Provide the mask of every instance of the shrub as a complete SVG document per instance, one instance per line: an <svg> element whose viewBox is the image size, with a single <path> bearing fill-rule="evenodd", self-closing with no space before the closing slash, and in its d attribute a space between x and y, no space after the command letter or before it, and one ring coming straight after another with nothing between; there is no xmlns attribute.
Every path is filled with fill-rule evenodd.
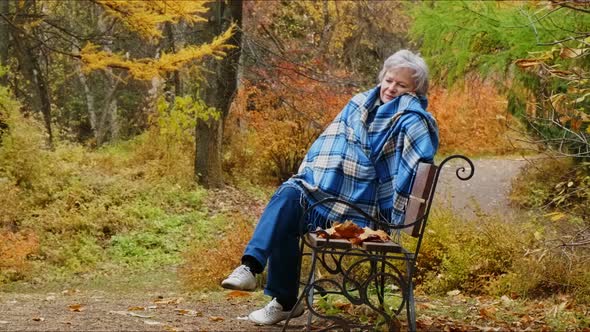
<svg viewBox="0 0 590 332"><path fill-rule="evenodd" d="M576 163L569 159L549 159L536 160L525 168L519 177L514 180L511 198L517 205L541 214L538 221L539 229L536 234L536 246L529 249L528 254L520 260L513 270L496 284L498 289L513 289L520 293L533 295L562 292L570 293L581 302L590 303L590 274L587 267L587 262L590 257L590 245L587 240L590 236L589 220L590 212L590 165L586 163Z"/></svg>
<svg viewBox="0 0 590 332"><path fill-rule="evenodd" d="M184 255L185 263L180 270L180 275L187 287L191 289L210 289L219 286L222 279L228 275L239 264L244 249L252 234L254 228L252 220L250 220L242 214L235 214L237 215L227 216L227 220L232 220L224 226L219 225L220 229L216 232L209 231L209 233L201 232L199 234L210 234L206 238L202 238L192 243Z"/></svg>
<svg viewBox="0 0 590 332"><path fill-rule="evenodd" d="M39 243L38 238L34 232L30 231L24 231L14 232L0 228L0 285L5 282L23 279L29 276L32 267L28 259L30 255L36 254L39 248Z"/></svg>
<svg viewBox="0 0 590 332"><path fill-rule="evenodd" d="M444 293L451 290L458 289L470 293L480 294L485 292L485 287L500 276L512 270L515 259L524 253L522 248L532 241L532 234L531 227L525 223L517 225L497 217L489 217L483 216L476 220L465 220L455 215L450 210L438 209L431 214L418 261L418 281L425 290L436 293ZM514 227L519 227L519 232L514 232Z"/></svg>
<svg viewBox="0 0 590 332"><path fill-rule="evenodd" d="M513 181L513 190L511 196L512 201L523 208L532 209L541 209L546 212L557 211L562 214L553 214L555 220L564 213L587 220L590 215L590 163L575 163L570 159L553 159L541 160L532 163L526 167L518 178Z"/></svg>

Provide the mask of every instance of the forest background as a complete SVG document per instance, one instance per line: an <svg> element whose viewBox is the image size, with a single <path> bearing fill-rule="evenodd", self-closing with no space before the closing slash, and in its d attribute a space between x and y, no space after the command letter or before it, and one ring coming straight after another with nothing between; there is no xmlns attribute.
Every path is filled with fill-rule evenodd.
<svg viewBox="0 0 590 332"><path fill-rule="evenodd" d="M590 72L590 6L584 1L462 2L323 1L305 2L277 1L90 1L2 0L0 10L0 285L61 283L78 278L87 279L145 273L167 266L178 267L178 276L189 290L213 289L236 264L260 211L249 207L268 198L277 184L293 174L310 144L353 94L374 86L383 60L401 47L420 51L431 68L430 110L439 122L442 156L460 152L471 157L543 154L516 180L512 196L515 206L529 212L517 221L486 215L469 221L442 208L434 213L419 266L419 291L432 297L457 290L475 296L509 296L513 299L555 299L573 312L555 317L553 324L590 325L582 310L590 303L590 219Z"/></svg>

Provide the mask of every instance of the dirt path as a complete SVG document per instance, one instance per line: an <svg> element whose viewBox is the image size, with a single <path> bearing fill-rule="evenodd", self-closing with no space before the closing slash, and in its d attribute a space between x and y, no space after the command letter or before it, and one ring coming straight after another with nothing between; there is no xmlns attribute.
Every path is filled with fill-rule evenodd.
<svg viewBox="0 0 590 332"><path fill-rule="evenodd" d="M280 330L279 327L264 328L255 326L247 320L248 313L254 308L259 307L263 297L260 292L251 294L240 294L236 297L229 292L216 292L197 295L178 292L125 292L120 294L104 289L102 290L65 290L61 292L18 293L4 294L0 295L0 331L239 331ZM298 319L290 329L300 330L302 325Z"/></svg>
<svg viewBox="0 0 590 332"><path fill-rule="evenodd" d="M252 293L235 293L220 290L208 293L191 293L183 291L174 271L152 276L148 275L136 280L121 278L106 279L101 283L96 282L42 287L37 289L27 285L21 285L14 289L0 292L0 331L181 331L278 331L282 326L266 327L256 326L246 320L248 313L264 304L267 300L260 291ZM476 172L474 178L466 182L455 179L454 166L447 166L442 174L436 204L449 204L455 209L467 215L473 215L473 204L479 205L482 211L491 213L511 211L506 197L509 191L511 181L526 163L525 159L517 158L475 159ZM449 318L437 325L437 319L425 315L418 320L422 327L435 329L451 324L464 324ZM418 308L426 313L434 306L429 298L418 298ZM477 323L483 326L507 326L482 315ZM304 319L299 317L290 330L301 330ZM467 302L463 300L458 305L463 305Z"/></svg>
<svg viewBox="0 0 590 332"><path fill-rule="evenodd" d="M511 207L508 197L511 189L511 182L520 172L523 167L528 164L530 159L514 156L515 157L488 158L473 159L475 170L474 177L467 181L460 181L455 174L457 168L466 164L459 162L453 162L444 166L434 202L435 206L451 206L453 210L469 218L475 217L479 213L503 215L506 219L512 219L518 214L517 210Z"/></svg>

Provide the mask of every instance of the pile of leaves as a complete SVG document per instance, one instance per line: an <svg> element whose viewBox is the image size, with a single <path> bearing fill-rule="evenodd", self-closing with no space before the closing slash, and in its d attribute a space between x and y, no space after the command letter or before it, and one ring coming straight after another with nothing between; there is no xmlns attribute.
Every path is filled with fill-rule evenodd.
<svg viewBox="0 0 590 332"><path fill-rule="evenodd" d="M343 223L335 222L332 227L324 230L320 228L316 231L319 238L340 239L345 239L349 241L354 245L360 245L364 242L376 242L383 243L391 240L388 234L382 230L374 230L368 227L361 228L352 221L348 220Z"/></svg>

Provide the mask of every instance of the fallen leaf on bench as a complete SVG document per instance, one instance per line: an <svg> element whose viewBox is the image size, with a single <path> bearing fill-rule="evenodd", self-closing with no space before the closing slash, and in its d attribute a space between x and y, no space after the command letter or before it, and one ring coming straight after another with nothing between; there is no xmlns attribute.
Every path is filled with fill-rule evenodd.
<svg viewBox="0 0 590 332"><path fill-rule="evenodd" d="M351 221L349 220L341 224L340 223L333 226L334 230L334 233L337 233L340 238L354 238L358 236L363 233L363 229Z"/></svg>
<svg viewBox="0 0 590 332"><path fill-rule="evenodd" d="M326 229L316 228L316 233L319 238L340 239L344 239L348 240L355 245L360 245L364 242L374 242L383 243L391 240L388 234L382 230L374 230L368 227L362 228L350 221L346 221L345 223L339 223L335 222L331 228Z"/></svg>
<svg viewBox="0 0 590 332"><path fill-rule="evenodd" d="M386 242L390 240L390 238L388 234L382 230L373 230L369 227L365 227L364 229L363 227L363 233L358 237L360 238L362 242Z"/></svg>

